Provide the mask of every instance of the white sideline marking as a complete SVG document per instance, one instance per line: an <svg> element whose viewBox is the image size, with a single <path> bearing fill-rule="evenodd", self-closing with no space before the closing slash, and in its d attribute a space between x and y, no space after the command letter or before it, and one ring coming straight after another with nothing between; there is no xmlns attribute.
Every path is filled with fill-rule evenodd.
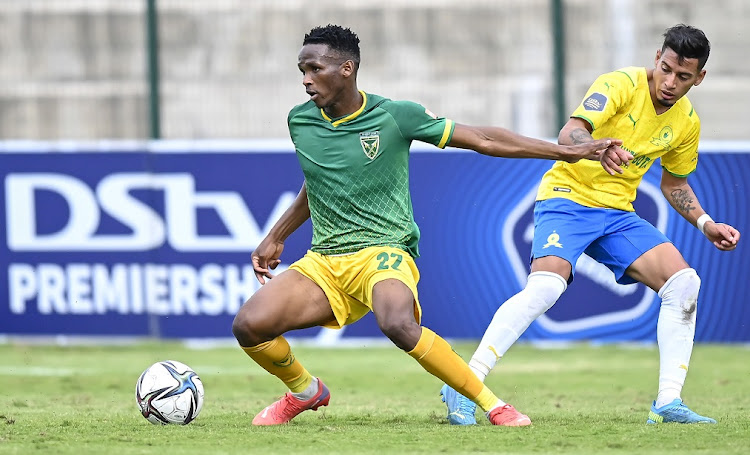
<svg viewBox="0 0 750 455"><path fill-rule="evenodd" d="M0 376L30 376L53 377L72 376L76 374L80 375L89 373L89 371L75 370L68 368L33 367L25 366L12 366L4 365L0 367Z"/></svg>

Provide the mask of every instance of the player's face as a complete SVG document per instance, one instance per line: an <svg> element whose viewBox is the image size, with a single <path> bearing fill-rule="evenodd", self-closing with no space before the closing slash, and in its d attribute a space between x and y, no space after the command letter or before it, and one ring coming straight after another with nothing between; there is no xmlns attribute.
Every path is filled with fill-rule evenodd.
<svg viewBox="0 0 750 455"><path fill-rule="evenodd" d="M302 47L298 57L298 67L304 77L302 82L305 87L306 92L317 107L325 109L335 105L346 88L348 83L347 79L351 73L351 60L342 61L324 44L309 44Z"/></svg>
<svg viewBox="0 0 750 455"><path fill-rule="evenodd" d="M677 53L670 48L666 48L664 51L658 50L656 56L656 60L654 74L654 94L656 102L665 107L670 107L674 104L689 91L691 87L699 85L702 81L705 75L705 70L698 70L698 59L692 58L679 59Z"/></svg>

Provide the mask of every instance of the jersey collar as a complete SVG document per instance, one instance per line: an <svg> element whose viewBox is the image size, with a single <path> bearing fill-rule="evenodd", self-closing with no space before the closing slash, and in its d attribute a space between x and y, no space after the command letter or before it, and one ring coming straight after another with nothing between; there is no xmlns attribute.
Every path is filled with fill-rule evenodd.
<svg viewBox="0 0 750 455"><path fill-rule="evenodd" d="M333 127L336 127L345 122L352 120L361 114L364 110L367 103L367 96L365 92L359 89L359 93L363 96L363 102L360 108L356 111L338 120L334 121L326 114L322 108L320 110L323 117L326 121L331 122Z"/></svg>

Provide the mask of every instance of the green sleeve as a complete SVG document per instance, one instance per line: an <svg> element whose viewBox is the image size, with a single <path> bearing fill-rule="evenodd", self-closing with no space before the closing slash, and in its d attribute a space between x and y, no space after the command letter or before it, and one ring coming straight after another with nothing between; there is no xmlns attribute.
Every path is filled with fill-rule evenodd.
<svg viewBox="0 0 750 455"><path fill-rule="evenodd" d="M420 104L409 101L389 101L382 106L394 119L403 137L408 140L416 140L432 144L442 148L449 142L452 136L455 124L452 120L437 116Z"/></svg>

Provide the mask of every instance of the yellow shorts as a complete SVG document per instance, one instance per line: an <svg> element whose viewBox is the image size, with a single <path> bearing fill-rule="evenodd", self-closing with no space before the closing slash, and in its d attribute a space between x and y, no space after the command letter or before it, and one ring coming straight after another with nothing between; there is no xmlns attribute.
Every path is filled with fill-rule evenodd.
<svg viewBox="0 0 750 455"><path fill-rule="evenodd" d="M355 322L372 310L372 295L375 284L386 279L397 279L410 288L414 296L414 316L418 324L421 320L421 309L418 299L417 285L420 275L413 258L406 252L398 248L377 246L379 247L369 247L352 254L331 256L323 255L309 250L305 256L291 265L289 269L295 270L309 278L321 287L328 299L336 319L337 320L323 326L337 329Z"/></svg>

